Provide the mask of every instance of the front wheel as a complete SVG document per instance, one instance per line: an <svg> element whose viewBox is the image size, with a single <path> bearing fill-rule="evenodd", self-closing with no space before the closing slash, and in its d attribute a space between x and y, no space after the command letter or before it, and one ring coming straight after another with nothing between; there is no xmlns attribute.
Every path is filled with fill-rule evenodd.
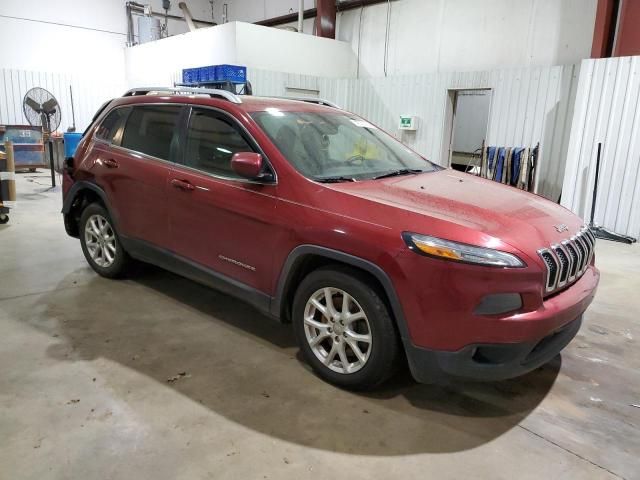
<svg viewBox="0 0 640 480"><path fill-rule="evenodd" d="M83 252L88 263L99 275L109 278L117 278L124 274L129 263L129 257L123 248L108 212L102 205L93 202L83 210L80 220L80 239Z"/></svg>
<svg viewBox="0 0 640 480"><path fill-rule="evenodd" d="M400 353L398 336L387 307L380 294L367 278L356 270L344 267L322 268L309 274L301 283L295 295L292 313L295 332L304 357L318 375L331 383L350 389L369 389L381 384L394 372Z"/></svg>

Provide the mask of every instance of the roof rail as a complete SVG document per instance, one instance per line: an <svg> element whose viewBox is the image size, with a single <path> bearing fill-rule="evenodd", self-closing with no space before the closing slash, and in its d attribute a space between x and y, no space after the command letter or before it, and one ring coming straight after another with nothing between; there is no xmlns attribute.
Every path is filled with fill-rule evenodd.
<svg viewBox="0 0 640 480"><path fill-rule="evenodd" d="M321 105L329 106L330 107L340 109L341 107L334 103L327 100L321 98L307 97L296 97L285 96L281 97L271 97L273 98L277 98L291 100L299 101Z"/></svg>
<svg viewBox="0 0 640 480"><path fill-rule="evenodd" d="M164 93L179 94L183 93L194 94L202 94L224 99L237 104L243 103L239 96L231 92L225 90L188 87L140 87L138 88L130 89L122 95L123 97L134 96L139 96L151 94L160 94Z"/></svg>

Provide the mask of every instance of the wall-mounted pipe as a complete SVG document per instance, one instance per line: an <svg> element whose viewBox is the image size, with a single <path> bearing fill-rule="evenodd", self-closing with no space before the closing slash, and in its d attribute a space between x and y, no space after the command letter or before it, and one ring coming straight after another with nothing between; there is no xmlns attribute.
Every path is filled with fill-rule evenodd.
<svg viewBox="0 0 640 480"><path fill-rule="evenodd" d="M182 11L184 15L185 20L189 29L189 31L193 31L197 30L197 26L195 24L193 20L193 18L188 7L185 2L179 2L178 6Z"/></svg>
<svg viewBox="0 0 640 480"><path fill-rule="evenodd" d="M127 45L131 46L135 44L133 21L133 14L143 15L144 11L145 5L132 1L125 3L127 15ZM169 19L179 21L185 21L185 18L177 15L161 13L152 11L152 16L156 16L165 19ZM197 19L192 19L195 24L210 26L214 26L218 23Z"/></svg>
<svg viewBox="0 0 640 480"><path fill-rule="evenodd" d="M303 29L304 11L304 0L299 0L298 19L298 31L299 33L303 33Z"/></svg>
<svg viewBox="0 0 640 480"><path fill-rule="evenodd" d="M129 47L134 45L134 40L133 19L133 15L131 7L128 2L126 5L127 27L127 41L126 45Z"/></svg>
<svg viewBox="0 0 640 480"><path fill-rule="evenodd" d="M140 4L136 2L127 2L126 6L131 8L132 13L136 13L143 14L145 5ZM195 24L205 25L210 26L215 26L218 24L215 22L193 18ZM185 19L179 15L167 14L166 18L173 20L181 21L185 21ZM158 12L152 12L152 16L157 16L164 19L166 14Z"/></svg>

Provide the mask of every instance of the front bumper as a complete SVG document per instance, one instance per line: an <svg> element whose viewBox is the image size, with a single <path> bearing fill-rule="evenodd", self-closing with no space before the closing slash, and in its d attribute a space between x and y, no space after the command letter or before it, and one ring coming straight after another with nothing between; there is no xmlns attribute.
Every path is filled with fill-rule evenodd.
<svg viewBox="0 0 640 480"><path fill-rule="evenodd" d="M599 271L591 265L580 280L567 289L546 299L537 309L504 317L472 320L483 320L483 329L467 329L467 342L459 348L448 350L417 345L413 342L405 342L405 349L412 374L417 381L424 383L440 383L450 377L456 377L484 381L502 380L522 375L541 366L553 358L572 340L579 330L583 314L594 298L599 280Z"/></svg>
<svg viewBox="0 0 640 480"><path fill-rule="evenodd" d="M419 383L438 383L449 377L454 377L479 381L498 381L523 375L543 365L552 359L575 337L581 326L582 315L566 325L537 341L508 344L487 344L469 345L457 352L435 351L413 346L408 354L413 376Z"/></svg>

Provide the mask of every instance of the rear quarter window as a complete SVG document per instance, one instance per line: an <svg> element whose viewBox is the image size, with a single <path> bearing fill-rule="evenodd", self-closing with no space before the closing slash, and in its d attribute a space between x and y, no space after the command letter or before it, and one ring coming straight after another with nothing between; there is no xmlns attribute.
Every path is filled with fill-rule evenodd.
<svg viewBox="0 0 640 480"><path fill-rule="evenodd" d="M112 143L117 143L119 135L117 134L121 133L121 128L131 108L117 108L108 114L96 130L95 136L100 139Z"/></svg>
<svg viewBox="0 0 640 480"><path fill-rule="evenodd" d="M121 146L125 148L164 160L170 160L171 145L176 131L176 126L181 106L150 106L135 106L128 117L126 123L122 137Z"/></svg>

